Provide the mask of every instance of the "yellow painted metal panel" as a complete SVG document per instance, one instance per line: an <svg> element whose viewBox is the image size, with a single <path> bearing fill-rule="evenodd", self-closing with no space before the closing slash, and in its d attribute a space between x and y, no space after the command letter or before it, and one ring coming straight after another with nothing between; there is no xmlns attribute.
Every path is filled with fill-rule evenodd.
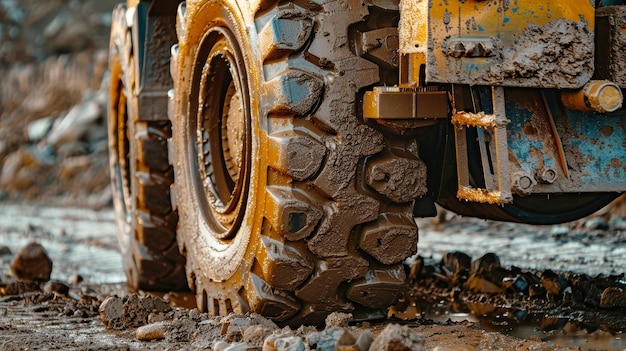
<svg viewBox="0 0 626 351"><path fill-rule="evenodd" d="M595 10L591 1L552 0L541 1L523 0L434 0L429 10L429 43L427 80L431 82L537 87L578 88L583 86L593 75L593 35Z"/></svg>

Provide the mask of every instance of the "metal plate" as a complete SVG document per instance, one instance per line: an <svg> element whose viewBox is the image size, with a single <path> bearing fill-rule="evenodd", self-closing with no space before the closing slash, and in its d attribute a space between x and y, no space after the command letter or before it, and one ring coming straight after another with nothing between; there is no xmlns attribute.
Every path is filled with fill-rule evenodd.
<svg viewBox="0 0 626 351"><path fill-rule="evenodd" d="M579 1L563 0L559 1L503 0L434 0L429 11L429 32L426 76L427 82L553 88L581 88L591 77L594 70L594 7L591 1ZM412 38L401 38L403 47L410 47ZM417 38L415 44L420 45Z"/></svg>

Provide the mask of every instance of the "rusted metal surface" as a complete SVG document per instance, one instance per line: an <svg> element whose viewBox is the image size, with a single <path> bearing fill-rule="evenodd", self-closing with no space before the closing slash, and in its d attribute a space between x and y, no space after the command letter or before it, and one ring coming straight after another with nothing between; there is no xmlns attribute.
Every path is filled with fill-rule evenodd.
<svg viewBox="0 0 626 351"><path fill-rule="evenodd" d="M511 122L508 126L508 142L512 167L511 172L522 171L532 176L537 183L532 189L533 193L551 194L574 192L613 191L624 191L626 175L626 131L623 126L623 118L619 115L613 115L565 110L558 106L554 95L537 91L511 90L507 92L507 115ZM554 133L551 127L550 123L554 123ZM545 169L551 170L546 176Z"/></svg>
<svg viewBox="0 0 626 351"><path fill-rule="evenodd" d="M508 151L506 129L508 121L505 111L504 87L491 87L492 115L481 111L477 113L463 112L456 112L452 121L455 127L458 187L457 197L462 200L493 204L504 204L512 201ZM471 185L469 167L470 157L476 157L476 155L470 155L468 151L467 127L477 127L480 131L479 135L480 151L480 158L483 165L485 188L476 188ZM485 136L488 132L491 141L487 148Z"/></svg>
<svg viewBox="0 0 626 351"><path fill-rule="evenodd" d="M478 202L493 203L498 191L506 190L520 196L535 194L558 194L605 191L626 191L626 142L626 133L621 115L567 110L559 102L558 92L515 88L502 88L502 105L501 110L505 111L502 127L498 128L496 113L490 113L490 105L498 103L493 93L488 93L488 88L479 88L473 99L478 102L475 108L486 110L477 112L456 112L451 120L455 127L459 199ZM468 128L474 128L471 140L467 133ZM476 184L484 184L482 189L475 189ZM505 189L502 185L507 178L509 183ZM501 177L500 172L507 174L506 178Z"/></svg>
<svg viewBox="0 0 626 351"><path fill-rule="evenodd" d="M566 108L579 111L604 113L613 112L622 107L623 101L623 96L619 86L612 82L604 80L592 80L582 89L574 91L566 91L561 93L561 100Z"/></svg>
<svg viewBox="0 0 626 351"><path fill-rule="evenodd" d="M400 22L400 52L410 54L422 54L424 44L428 46L426 76L427 82L555 88L580 88L592 77L593 69L594 4L588 1L539 2L527 0L468 1L453 0L441 2L433 2L427 13L428 31L417 33L418 29L424 31L424 22L412 23L424 18L410 18ZM403 1L400 6L413 10L430 2L422 1ZM428 33L428 38L423 38L424 33Z"/></svg>

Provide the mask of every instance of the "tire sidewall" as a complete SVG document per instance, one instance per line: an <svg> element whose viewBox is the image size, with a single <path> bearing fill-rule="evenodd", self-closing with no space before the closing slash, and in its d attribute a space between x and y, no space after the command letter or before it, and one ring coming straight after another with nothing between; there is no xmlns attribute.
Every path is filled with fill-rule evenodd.
<svg viewBox="0 0 626 351"><path fill-rule="evenodd" d="M176 93L176 117L174 121L173 134L176 156L175 168L176 176L176 191L180 220L178 230L186 245L188 256L188 261L197 279L224 282L234 277L240 282L252 263L262 221L263 203L260 194L263 190L265 175L261 173L262 159L260 143L261 138L259 123L259 96L253 92L259 92L258 70L254 53L249 44L253 42L246 30L247 26L240 11L228 1L210 1L197 9L196 13L188 13L191 19L187 21L187 27L185 33L186 43L179 45L181 58ZM198 73L194 71L195 63L206 59L198 56L206 34L217 26L224 26L232 33L243 56L243 64L248 75L241 81L247 85L248 113L246 117L249 123L250 139L248 156L250 164L249 168L247 194L244 200L245 211L237 232L231 240L219 240L211 232L210 226L202 212L201 197L206 195L197 190L203 188L197 184L197 177L192 158L196 155L194 144L197 138L194 134L196 119L192 99L197 99L192 88Z"/></svg>
<svg viewBox="0 0 626 351"><path fill-rule="evenodd" d="M128 117L129 99L128 78L128 70L129 58L126 51L127 28L124 15L126 7L119 4L114 11L110 47L109 68L111 79L109 94L110 94L108 110L109 158L113 204L115 210L118 229L118 241L125 260L129 254L133 232L132 221L129 216L132 210L130 191L130 184L124 182L123 168L122 161L119 157L119 148L124 146L119 144L120 133L125 133L120 124L119 105L123 94L126 99L126 112ZM128 162L132 165L131 159L123 161ZM129 124L128 118L124 123Z"/></svg>

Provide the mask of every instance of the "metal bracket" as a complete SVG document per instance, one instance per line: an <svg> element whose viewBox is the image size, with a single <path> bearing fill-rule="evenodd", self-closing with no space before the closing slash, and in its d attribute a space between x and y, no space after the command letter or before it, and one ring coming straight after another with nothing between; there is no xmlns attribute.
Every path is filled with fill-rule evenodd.
<svg viewBox="0 0 626 351"><path fill-rule="evenodd" d="M444 118L448 118L448 96L446 91L438 91L436 87L409 88L391 87L375 87L373 91L366 92L364 98L364 117L372 119L385 119L402 120Z"/></svg>
<svg viewBox="0 0 626 351"><path fill-rule="evenodd" d="M455 113L452 118L452 122L455 127L456 150L458 181L458 188L457 197L462 200L493 204L504 204L512 202L511 186L506 126L509 122L506 116L505 108L504 87L491 87L492 96L493 114L486 114L482 111L477 113L460 111ZM467 127L478 127L479 147L483 168L485 188L476 188L470 185L469 158L467 147Z"/></svg>

